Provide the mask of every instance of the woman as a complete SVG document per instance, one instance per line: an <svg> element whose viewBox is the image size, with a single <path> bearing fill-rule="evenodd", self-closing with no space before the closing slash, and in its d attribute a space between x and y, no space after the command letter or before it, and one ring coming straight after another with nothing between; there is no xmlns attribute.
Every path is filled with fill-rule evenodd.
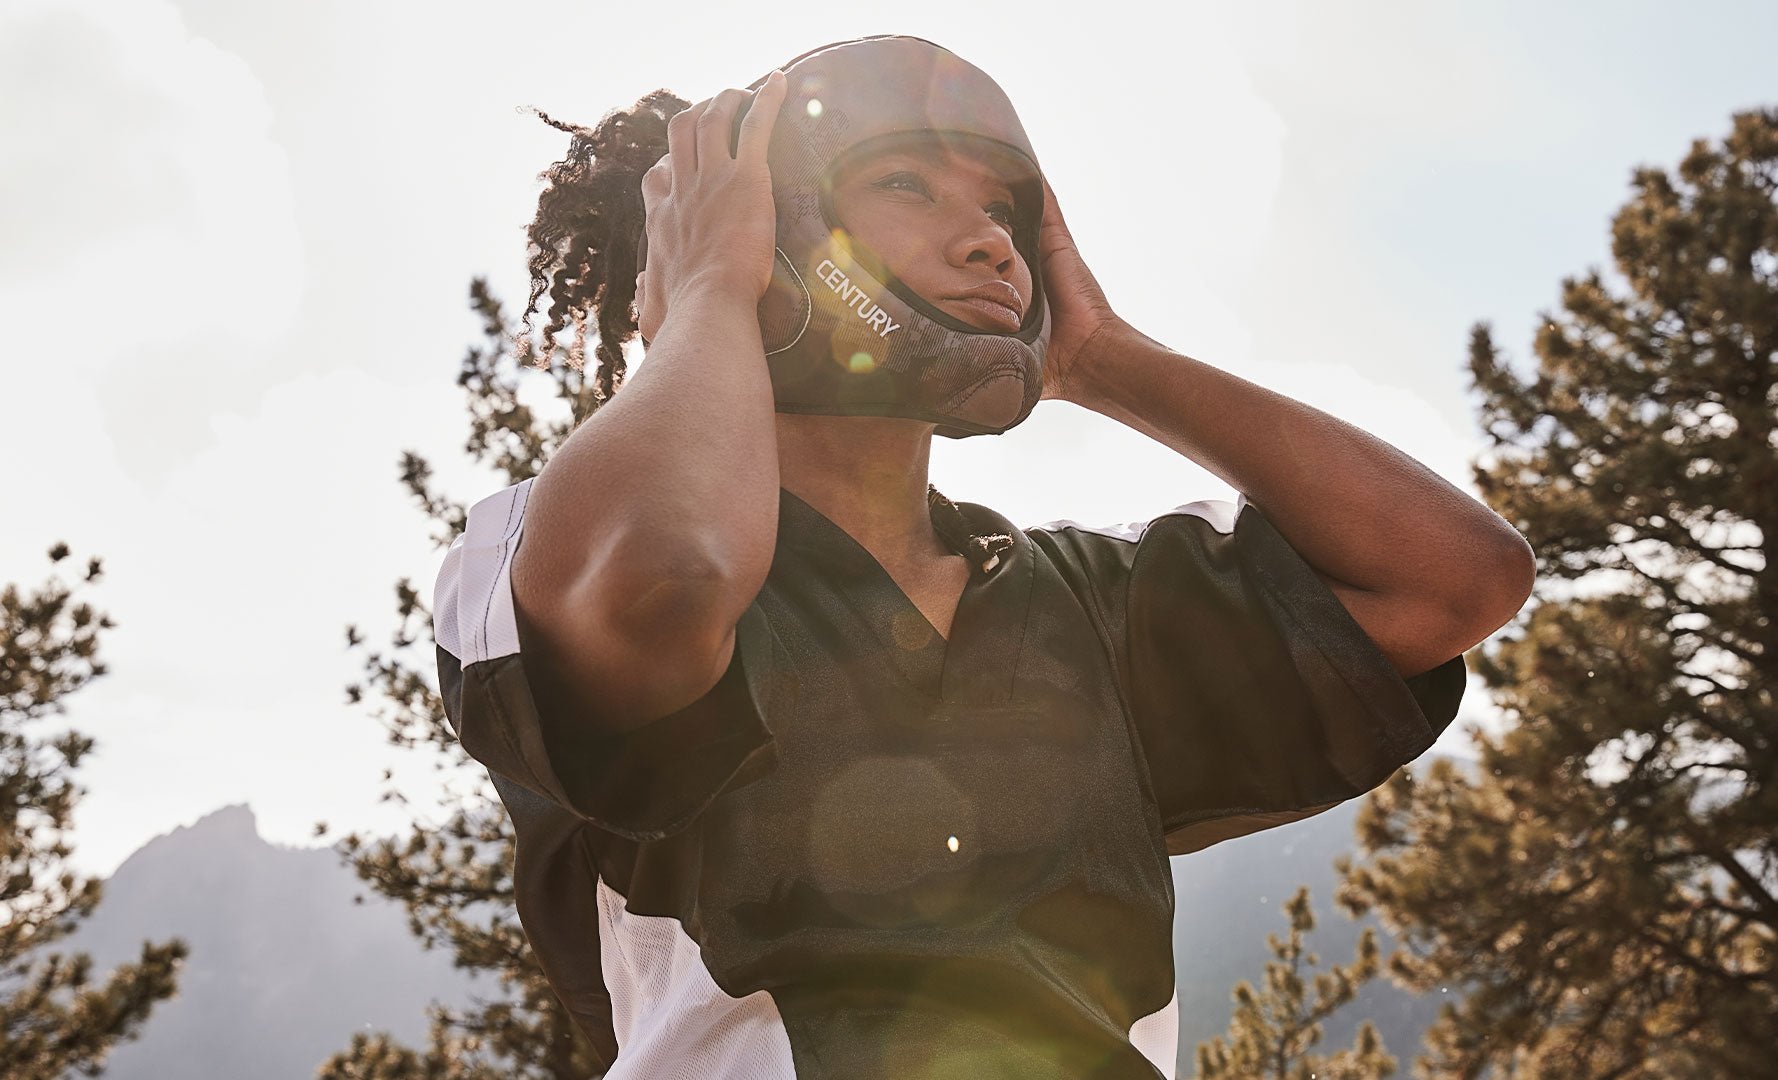
<svg viewBox="0 0 1778 1080"><path fill-rule="evenodd" d="M662 91L583 130L540 200L527 316L547 288L553 332L597 318L602 404L536 477L476 503L440 574L434 607L443 703L466 749L487 766L517 831L515 893L526 933L554 988L616 1077L1172 1077L1177 1045L1168 856L1313 814L1368 791L1429 746L1454 715L1465 685L1461 653L1508 620L1529 592L1530 552L1511 527L1395 449L1325 414L1166 349L1118 319L1080 257L1005 98L986 76L930 42L888 35L814 49L758 83L689 106ZM1139 525L1096 530L1067 521L1022 529L984 506L947 501L926 483L931 435L995 434L1020 421L1040 396L1093 407L1193 457L1243 492L1235 502L1193 502ZM649 360L617 395L621 343L640 330Z"/></svg>

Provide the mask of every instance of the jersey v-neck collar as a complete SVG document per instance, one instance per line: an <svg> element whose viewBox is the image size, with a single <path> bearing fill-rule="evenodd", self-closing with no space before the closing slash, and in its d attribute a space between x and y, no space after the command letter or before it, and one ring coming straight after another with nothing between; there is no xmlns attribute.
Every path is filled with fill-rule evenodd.
<svg viewBox="0 0 1778 1080"><path fill-rule="evenodd" d="M872 553L836 523L786 489L780 488L780 520L773 574L813 575L830 586L837 598L875 638L880 651L910 683L938 705L1010 704L1014 697L1017 668L1027 631L1034 568L1032 547L1024 533L994 511L972 503L956 503L974 530L1007 533L1014 541L989 571L972 568L953 617L949 639L943 638Z"/></svg>

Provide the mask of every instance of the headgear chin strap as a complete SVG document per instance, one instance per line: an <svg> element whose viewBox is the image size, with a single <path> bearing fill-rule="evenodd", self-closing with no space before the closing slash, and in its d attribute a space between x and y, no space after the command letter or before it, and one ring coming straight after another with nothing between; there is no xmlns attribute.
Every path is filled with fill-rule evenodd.
<svg viewBox="0 0 1778 1080"><path fill-rule="evenodd" d="M777 215L775 273L757 308L778 412L894 416L933 422L937 433L952 438L1001 433L1025 419L1039 399L1050 324L1036 243L1043 207L1042 177L1033 150L1007 96L985 73L929 41L908 36L882 35L835 43L804 53L782 66L789 85L767 152ZM971 151L995 164L1014 194L1013 240L1032 275L1032 294L1017 333L979 329L939 310L882 269L882 263L834 215L831 183L843 165L906 140L928 140ZM744 108L736 115L731 144L737 139ZM647 258L644 235L638 266Z"/></svg>

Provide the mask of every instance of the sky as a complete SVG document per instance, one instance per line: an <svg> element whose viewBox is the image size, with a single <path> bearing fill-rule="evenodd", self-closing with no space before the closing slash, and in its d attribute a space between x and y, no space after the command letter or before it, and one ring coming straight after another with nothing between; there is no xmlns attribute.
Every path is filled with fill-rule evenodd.
<svg viewBox="0 0 1778 1080"><path fill-rule="evenodd" d="M437 780L412 752L390 748L370 709L347 705L343 688L360 675L344 627L387 640L399 577L429 593L442 553L397 482L402 450L429 457L443 492L468 504L503 485L461 453L467 419L455 372L478 331L465 303L469 279L482 274L514 309L525 290L524 239L544 170L568 143L520 107L587 123L659 86L694 101L749 81L808 47L870 33L903 32L935 40L989 73L1013 100L1082 251L1120 316L1169 347L1341 417L1409 454L1473 497L1469 464L1484 447L1465 367L1469 327L1486 320L1514 366L1529 370L1531 332L1567 277L1609 266L1609 222L1637 165L1672 166L1696 138L1721 139L1735 110L1778 103L1770 62L1778 6L1758 2L1624 3L1299 2L1023 4L782 4L768 9L689 0L667 7L515 0L498 6L358 0L241 4L232 0L0 0L0 312L10 343L0 357L0 564L0 582L42 583L53 543L105 560L106 579L81 593L118 622L100 641L108 673L69 699L65 720L98 741L79 773L75 867L103 875L145 841L228 803L250 802L268 840L308 845L315 825L395 832L409 812L377 801L384 767L422 795ZM1195 499L1233 499L1232 488L1179 454L1087 409L1049 401L1005 436L934 441L932 480L951 497L990 505L1018 523L1138 521ZM1476 678L1440 750L1463 754L1468 726L1500 722Z"/></svg>

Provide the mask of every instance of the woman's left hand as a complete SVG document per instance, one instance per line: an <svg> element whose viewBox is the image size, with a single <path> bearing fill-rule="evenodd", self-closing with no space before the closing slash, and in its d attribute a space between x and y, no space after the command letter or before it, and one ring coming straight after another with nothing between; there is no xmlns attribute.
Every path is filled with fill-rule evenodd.
<svg viewBox="0 0 1778 1080"><path fill-rule="evenodd" d="M1094 343L1112 337L1106 332L1121 321L1110 306L1100 285L1079 255L1051 186L1044 178L1044 209L1038 245L1046 299L1050 308L1051 330L1044 362L1043 388L1040 400L1057 399L1072 400L1073 393L1081 386L1084 372L1095 362Z"/></svg>

